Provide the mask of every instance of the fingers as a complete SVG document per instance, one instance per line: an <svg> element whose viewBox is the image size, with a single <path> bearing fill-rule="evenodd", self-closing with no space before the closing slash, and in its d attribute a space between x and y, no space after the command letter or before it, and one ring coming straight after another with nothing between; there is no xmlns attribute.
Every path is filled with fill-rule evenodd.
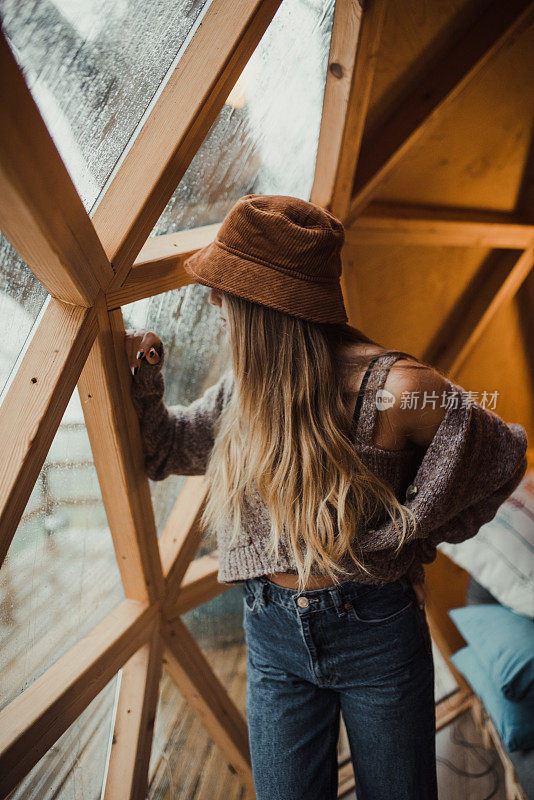
<svg viewBox="0 0 534 800"><path fill-rule="evenodd" d="M154 365L160 362L160 356L158 349L161 344L159 337L153 332L149 332L145 334L141 343L141 350L143 351L143 355L150 364Z"/></svg>
<svg viewBox="0 0 534 800"><path fill-rule="evenodd" d="M153 346L152 346L146 354L146 360L151 364L157 364L159 361L159 355Z"/></svg>
<svg viewBox="0 0 534 800"><path fill-rule="evenodd" d="M137 373L142 359L145 358L152 366L160 362L160 356L158 349L161 345L161 341L158 335L152 331L125 329L125 348L129 366L131 372L134 377Z"/></svg>
<svg viewBox="0 0 534 800"><path fill-rule="evenodd" d="M140 332L129 329L125 331L125 348L129 366L131 372L134 376L137 372L138 362L137 354L139 350L139 346L142 340L143 336Z"/></svg>

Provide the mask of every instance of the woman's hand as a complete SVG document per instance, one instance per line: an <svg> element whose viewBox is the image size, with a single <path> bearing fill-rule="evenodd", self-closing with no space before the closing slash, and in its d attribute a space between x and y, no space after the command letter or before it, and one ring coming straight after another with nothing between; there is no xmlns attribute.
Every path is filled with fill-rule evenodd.
<svg viewBox="0 0 534 800"><path fill-rule="evenodd" d="M154 365L160 362L160 353L161 341L159 337L156 333L151 331L127 329L125 332L125 347L129 365L132 375L136 374L138 370L140 362L143 358L150 364Z"/></svg>
<svg viewBox="0 0 534 800"><path fill-rule="evenodd" d="M423 584L416 584L412 583L412 587L416 595L418 604L420 608L424 608L426 597L426 592L425 588Z"/></svg>

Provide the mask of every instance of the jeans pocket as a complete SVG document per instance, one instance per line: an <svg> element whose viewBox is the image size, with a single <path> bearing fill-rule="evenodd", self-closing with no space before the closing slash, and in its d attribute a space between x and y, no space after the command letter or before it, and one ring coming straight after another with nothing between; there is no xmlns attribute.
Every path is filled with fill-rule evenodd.
<svg viewBox="0 0 534 800"><path fill-rule="evenodd" d="M351 600L349 614L352 614L357 621L368 625L385 623L398 617L409 610L414 604L413 600L404 590L401 584L397 582L393 582L380 586L376 586Z"/></svg>

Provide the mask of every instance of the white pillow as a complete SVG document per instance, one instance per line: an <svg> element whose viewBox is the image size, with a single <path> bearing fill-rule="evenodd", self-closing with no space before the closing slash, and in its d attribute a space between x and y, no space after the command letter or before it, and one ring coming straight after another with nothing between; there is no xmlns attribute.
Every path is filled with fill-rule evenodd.
<svg viewBox="0 0 534 800"><path fill-rule="evenodd" d="M527 472L516 489L499 508L495 517L480 528L475 536L459 544L440 543L437 548L467 571L503 605L518 613L534 618L534 472Z"/></svg>

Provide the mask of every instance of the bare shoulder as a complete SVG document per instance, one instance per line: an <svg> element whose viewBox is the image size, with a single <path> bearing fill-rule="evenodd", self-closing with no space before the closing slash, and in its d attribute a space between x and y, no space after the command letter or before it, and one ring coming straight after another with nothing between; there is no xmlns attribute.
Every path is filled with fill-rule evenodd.
<svg viewBox="0 0 534 800"><path fill-rule="evenodd" d="M425 447L430 443L446 412L446 405L442 402L443 392L450 391L450 384L442 375L432 368L413 359L399 359L389 369L384 386L396 399L390 409L393 423L401 435L408 440Z"/></svg>
<svg viewBox="0 0 534 800"><path fill-rule="evenodd" d="M445 378L438 372L434 369L414 359L401 358L397 360L389 369L384 387L393 393L397 392L400 393L404 391L411 392L415 391L440 392L450 388L449 384Z"/></svg>

